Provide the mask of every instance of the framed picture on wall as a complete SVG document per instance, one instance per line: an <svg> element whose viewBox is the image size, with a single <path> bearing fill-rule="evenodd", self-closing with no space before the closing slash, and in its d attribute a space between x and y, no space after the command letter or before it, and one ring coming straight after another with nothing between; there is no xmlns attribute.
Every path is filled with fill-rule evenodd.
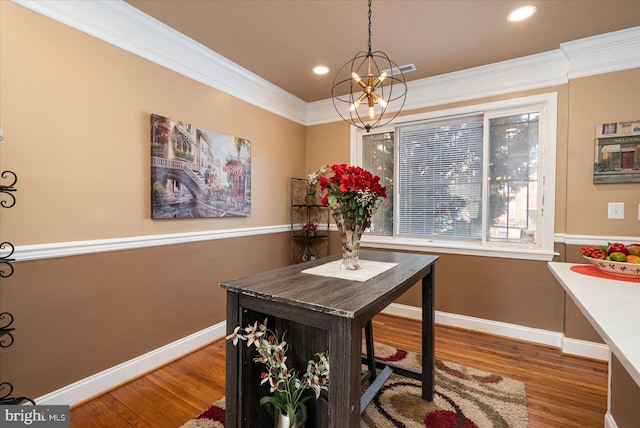
<svg viewBox="0 0 640 428"><path fill-rule="evenodd" d="M251 144L249 140L206 129L184 122L153 114L151 118L151 209L152 219L169 218L235 217L251 215Z"/></svg>
<svg viewBox="0 0 640 428"><path fill-rule="evenodd" d="M594 184L623 183L640 182L640 119L635 121L619 122L596 125L594 174Z"/></svg>

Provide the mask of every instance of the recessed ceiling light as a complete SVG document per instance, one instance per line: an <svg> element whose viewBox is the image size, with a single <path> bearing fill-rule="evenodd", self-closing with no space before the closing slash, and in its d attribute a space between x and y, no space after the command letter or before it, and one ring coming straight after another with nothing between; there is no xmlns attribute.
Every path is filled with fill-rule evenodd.
<svg viewBox="0 0 640 428"><path fill-rule="evenodd" d="M313 68L313 72L316 74L321 75L327 74L329 70L328 67L324 66L317 66Z"/></svg>
<svg viewBox="0 0 640 428"><path fill-rule="evenodd" d="M537 7L533 5L527 5L518 8L514 10L507 16L507 20L511 22L515 22L524 20L532 16L537 11Z"/></svg>

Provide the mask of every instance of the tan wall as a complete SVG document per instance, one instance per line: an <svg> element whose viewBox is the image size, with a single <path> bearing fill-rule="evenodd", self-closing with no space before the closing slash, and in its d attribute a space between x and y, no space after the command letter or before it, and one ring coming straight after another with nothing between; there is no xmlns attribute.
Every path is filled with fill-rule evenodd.
<svg viewBox="0 0 640 428"><path fill-rule="evenodd" d="M584 316L578 307L568 295L565 295L565 320L564 333L566 337L595 342L604 342L598 333L593 328L588 320ZM562 255L553 261L561 261L569 263L586 263L580 254L581 245L557 245L556 247L563 247Z"/></svg>
<svg viewBox="0 0 640 428"><path fill-rule="evenodd" d="M640 417L640 406L637 405L640 403L640 386L633 380L617 358L614 355L611 360L611 364L610 368L611 374L611 398L610 411L615 420L615 425L619 428L637 428Z"/></svg>
<svg viewBox="0 0 640 428"><path fill-rule="evenodd" d="M5 143L0 147L1 167L18 173L19 203L2 213L2 238L16 245L23 245L270 225L279 225L288 223L288 178L304 174L305 127L253 106L9 2L2 1L1 32L2 93L1 106ZM224 133L249 139L252 143L252 215L246 218L155 221L150 219L150 116L153 112Z"/></svg>
<svg viewBox="0 0 640 428"><path fill-rule="evenodd" d="M38 397L153 350L225 320L225 292L218 287L220 282L284 266L289 263L288 233L220 240L16 263L16 271L10 279L3 281L0 310L12 313L15 319L14 344L0 353L1 379L13 383L15 396Z"/></svg>
<svg viewBox="0 0 640 428"><path fill-rule="evenodd" d="M596 124L640 119L640 68L630 70L578 79L570 81L570 96L568 154L570 160L567 164L567 189L566 202L568 234L612 236L631 236L640 237L640 222L638 218L638 206L640 202L640 183L612 184L593 184L594 142ZM607 220L607 202L625 202L625 220Z"/></svg>
<svg viewBox="0 0 640 428"><path fill-rule="evenodd" d="M319 167L326 164L330 165L338 163L349 163L350 151L350 129L345 123L339 122L329 124L307 127L306 140L306 153L305 162L307 174L317 171Z"/></svg>
<svg viewBox="0 0 640 428"><path fill-rule="evenodd" d="M0 1L1 123L6 141L0 146L0 169L17 172L17 205L0 211L1 239L18 247L27 245L288 224L288 177L304 175L305 127L255 107L7 1ZM14 314L15 344L0 352L0 379L14 385L14 396L37 397L225 320L224 294L218 287L218 282L289 264L288 233L232 239L14 263L15 273L0 283L0 310ZM252 140L252 212L250 218L150 220L150 116L153 112Z"/></svg>

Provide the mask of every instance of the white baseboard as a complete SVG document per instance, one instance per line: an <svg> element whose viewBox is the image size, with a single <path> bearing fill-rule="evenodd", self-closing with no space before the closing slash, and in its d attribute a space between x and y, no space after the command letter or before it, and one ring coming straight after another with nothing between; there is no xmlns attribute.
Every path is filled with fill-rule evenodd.
<svg viewBox="0 0 640 428"><path fill-rule="evenodd" d="M495 321L437 311L435 317L436 323L444 325L478 331L491 334L517 339L530 341L536 343L553 346L560 348L562 340L562 333L554 332ZM382 312L414 319L421 319L421 308L393 303Z"/></svg>
<svg viewBox="0 0 640 428"><path fill-rule="evenodd" d="M496 335L560 348L565 353L590 358L607 361L609 351L607 345L574 339L565 338L563 333L533 328L507 323L436 311L435 317L436 323L449 326L477 331ZM393 303L382 312L412 319L421 319L421 308Z"/></svg>
<svg viewBox="0 0 640 428"><path fill-rule="evenodd" d="M76 405L102 394L111 389L162 366L207 344L224 337L226 333L226 324L224 321L215 325L91 376L35 399L38 405ZM526 327L500 322L436 311L436 323L461 328L557 347L568 353L596 359L608 360L608 349L606 345L564 338L562 333ZM412 319L421 320L421 308L393 303L382 312ZM616 428L615 423L609 427ZM612 423L614 418L608 417Z"/></svg>
<svg viewBox="0 0 640 428"><path fill-rule="evenodd" d="M618 427L612 415L608 412L605 414L604 421L604 428L618 428Z"/></svg>
<svg viewBox="0 0 640 428"><path fill-rule="evenodd" d="M76 405L104 393L109 390L166 364L226 335L226 322L222 322L156 349L147 353L74 383L35 399L37 405Z"/></svg>
<svg viewBox="0 0 640 428"><path fill-rule="evenodd" d="M564 337L562 345L562 352L567 354L585 357L605 361L609 361L609 347L605 344Z"/></svg>

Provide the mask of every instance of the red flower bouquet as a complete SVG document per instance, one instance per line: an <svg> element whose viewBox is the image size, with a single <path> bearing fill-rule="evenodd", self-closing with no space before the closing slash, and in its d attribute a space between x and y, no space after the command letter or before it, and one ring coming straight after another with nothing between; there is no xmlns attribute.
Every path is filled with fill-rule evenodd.
<svg viewBox="0 0 640 428"><path fill-rule="evenodd" d="M309 175L309 182L311 186L319 183L321 191L326 191L320 202L333 210L333 215L342 238L343 258L342 269L356 269L360 268L358 256L361 236L365 229L370 226L371 217L381 200L387 197L386 188L380 184L380 177L374 175L360 167L334 164L330 168L333 174L328 179L324 174L330 169L325 165L317 172Z"/></svg>
<svg viewBox="0 0 640 428"><path fill-rule="evenodd" d="M374 175L360 167L335 164L330 167L333 175L328 178L323 175L327 167L321 168L319 172L309 177L311 182L319 181L321 191L328 190L321 200L321 204L328 206L335 212L360 217L370 217L375 210L381 198L386 198L386 187L380 184L380 177Z"/></svg>

